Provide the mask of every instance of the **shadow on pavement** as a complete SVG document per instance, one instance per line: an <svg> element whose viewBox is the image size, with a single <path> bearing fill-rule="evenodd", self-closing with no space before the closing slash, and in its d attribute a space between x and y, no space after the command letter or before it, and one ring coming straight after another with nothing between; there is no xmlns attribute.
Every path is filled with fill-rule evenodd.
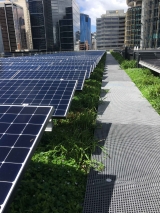
<svg viewBox="0 0 160 213"><path fill-rule="evenodd" d="M84 204L83 213L108 213L109 211L111 201L113 193L114 185L115 185L116 177L115 175L102 174L98 174L98 172L91 170L89 175L88 178Z"/></svg>

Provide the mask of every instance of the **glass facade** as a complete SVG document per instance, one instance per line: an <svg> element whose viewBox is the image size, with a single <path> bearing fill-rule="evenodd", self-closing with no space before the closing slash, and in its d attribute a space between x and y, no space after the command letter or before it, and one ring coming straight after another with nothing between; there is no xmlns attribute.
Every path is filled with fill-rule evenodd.
<svg viewBox="0 0 160 213"><path fill-rule="evenodd" d="M27 48L28 50L32 50L33 49L32 38L31 30L30 19L28 3L28 0L12 0L12 2L14 2L23 8L24 17L25 25L26 38L27 42Z"/></svg>
<svg viewBox="0 0 160 213"><path fill-rule="evenodd" d="M11 51L10 44L10 40L8 32L8 28L6 16L7 15L6 13L5 4L0 4L0 23L2 31L2 38L3 42L4 52L9 52ZM15 49L16 47L16 43L15 39L11 42L15 44ZM14 33L14 28L13 31L13 35L15 38Z"/></svg>
<svg viewBox="0 0 160 213"><path fill-rule="evenodd" d="M60 50L64 51L69 50L74 50L73 37L73 18L72 18L73 16L72 7L68 7L67 9L66 7L66 14L62 20L59 20L60 34Z"/></svg>
<svg viewBox="0 0 160 213"><path fill-rule="evenodd" d="M2 35L4 50L6 52L12 52L16 50L20 50L25 49L27 48L26 37L24 19L23 12L23 8L22 8L17 5L12 3L7 2L5 3L0 3L0 22L2 29Z"/></svg>
<svg viewBox="0 0 160 213"><path fill-rule="evenodd" d="M73 41L74 49L72 50L78 51L79 49L80 32L80 12L79 7L76 1L77 0L72 0L72 4L73 18Z"/></svg>
<svg viewBox="0 0 160 213"><path fill-rule="evenodd" d="M22 8L18 6L13 4L12 9L13 7L13 16L14 24L16 39L17 46L18 48L16 49L27 49L27 44L26 37L25 26L24 17L23 10Z"/></svg>
<svg viewBox="0 0 160 213"><path fill-rule="evenodd" d="M138 47L136 46L140 47L141 33L141 15L142 7L140 6L134 6L136 7L129 8L126 14L125 32L125 45L131 48Z"/></svg>
<svg viewBox="0 0 160 213"><path fill-rule="evenodd" d="M51 5L51 1L49 0L28 0L29 6L30 17L31 25L32 36L33 44L33 49L42 50L48 50L52 51L53 49L53 35L52 26L53 28L52 20Z"/></svg>
<svg viewBox="0 0 160 213"><path fill-rule="evenodd" d="M87 42L87 43L89 47L88 49L91 49L91 20L89 16L85 14L80 14L80 42L83 43Z"/></svg>
<svg viewBox="0 0 160 213"><path fill-rule="evenodd" d="M79 49L79 45L80 25L80 14L78 5L75 0L51 0L52 12L53 27L54 43L54 50L70 51L77 50Z"/></svg>
<svg viewBox="0 0 160 213"><path fill-rule="evenodd" d="M143 0L142 3L142 19L141 36L142 40L141 41L141 48L155 48L160 47L160 0Z"/></svg>

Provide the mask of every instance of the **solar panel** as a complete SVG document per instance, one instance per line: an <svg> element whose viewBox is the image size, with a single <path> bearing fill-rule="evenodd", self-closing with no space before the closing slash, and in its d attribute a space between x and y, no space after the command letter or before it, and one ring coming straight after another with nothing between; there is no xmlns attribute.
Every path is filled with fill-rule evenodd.
<svg viewBox="0 0 160 213"><path fill-rule="evenodd" d="M70 71L65 70L57 71L49 71L45 70L47 71L22 71L18 72L18 74L14 76L14 79L32 79L30 80L37 79L53 79L53 80L57 79L74 80L78 80L78 81L77 85L76 90L82 90L83 88L83 87L87 72L86 70Z"/></svg>
<svg viewBox="0 0 160 213"><path fill-rule="evenodd" d="M0 107L0 213L5 212L8 205L12 198L13 193L19 182L19 180L22 175L27 164L31 158L36 147L47 125L50 118L53 113L53 107L25 106L10 106L4 105Z"/></svg>
<svg viewBox="0 0 160 213"><path fill-rule="evenodd" d="M71 65L66 64L60 65L51 65L47 64L47 65L40 63L36 65L36 63L33 65L31 65L31 63L24 64L20 63L19 65L15 64L10 65L6 65L0 66L0 70L3 71L9 71L9 73L17 71L38 71L36 70L41 71L61 71L59 70L66 71L86 71L87 69L86 78L88 79L90 77L91 69L91 65L83 65L85 64L79 65L75 65L71 64ZM5 76L2 76L2 78L5 78ZM11 76L10 74L9 77Z"/></svg>
<svg viewBox="0 0 160 213"><path fill-rule="evenodd" d="M28 71L33 71L31 72L40 71L57 71L66 72L65 74L70 76L68 77L69 76L60 77L60 75L56 76L58 74L56 73L52 73L52 74L48 72L47 75L49 75L46 79L62 79L60 78L67 79L78 80L78 83L77 90L81 90L83 89L84 79L82 79L83 74L81 75L82 71L88 70L87 71L86 76L85 76L87 80L89 78L91 73L105 52L103 51L82 51L80 52L61 53L49 54L37 54L33 56L2 58L0 60L0 79L15 79L16 74L18 79L42 79L42 76L37 78L37 76L33 78L34 77L30 78L30 76L23 78L22 75L29 75ZM79 76L75 76L77 77L75 78L71 76L76 74L73 74L75 73L69 74L67 72L71 71L75 71L79 72ZM37 75L42 75L42 73L37 73ZM23 73L21 72L23 71L27 71L28 72ZM17 72L19 72L18 76Z"/></svg>
<svg viewBox="0 0 160 213"><path fill-rule="evenodd" d="M66 53L62 52L60 53L44 54L40 53L33 56L14 57L12 57L7 58L7 60L10 61L18 61L19 59L25 61L29 60L34 58L35 61L42 60L40 59L47 60L76 60L74 59L78 60L84 58L85 60L89 60L93 59L96 60L103 56L103 54L106 52L104 51L82 51L78 52L74 52ZM1 57L0 62L6 60L6 58L2 58Z"/></svg>
<svg viewBox="0 0 160 213"><path fill-rule="evenodd" d="M17 70L12 71L10 70L2 70L4 71L0 70L0 79L9 79L13 77L17 72Z"/></svg>
<svg viewBox="0 0 160 213"><path fill-rule="evenodd" d="M11 71L26 70L36 70L39 66L40 65L35 65L37 66L33 65L28 65L30 64L23 65L25 64L21 65L23 64L19 65L14 65L16 64L12 65L6 65L0 66L0 71ZM45 67L47 67L46 65Z"/></svg>
<svg viewBox="0 0 160 213"><path fill-rule="evenodd" d="M54 106L54 110L53 117L66 117L70 104L76 88L77 82L78 81L60 80L16 80L12 79L14 80L0 80L0 104L20 105L24 104L33 105Z"/></svg>

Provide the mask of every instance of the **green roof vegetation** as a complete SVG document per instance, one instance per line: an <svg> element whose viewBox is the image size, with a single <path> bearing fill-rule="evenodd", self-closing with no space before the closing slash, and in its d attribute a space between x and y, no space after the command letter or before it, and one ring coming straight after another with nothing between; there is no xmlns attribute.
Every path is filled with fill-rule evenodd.
<svg viewBox="0 0 160 213"><path fill-rule="evenodd" d="M120 54L121 53L112 52L111 53L119 63L122 69L123 68L129 76L139 89L142 93L144 97L148 100L155 110L160 114L160 79L158 75L154 72L148 69L144 68L136 68L136 61L132 60L132 61L125 60ZM126 66L124 67L123 65L125 64Z"/></svg>
<svg viewBox="0 0 160 213"><path fill-rule="evenodd" d="M82 212L83 204L85 193L87 177L87 174L90 168L93 167L98 170L102 170L103 166L100 162L96 162L91 159L91 154L99 143L94 137L94 130L96 126L96 119L98 106L100 102L99 98L101 90L101 85L105 62L106 54L105 54L91 75L90 79L85 81L83 92L77 91L76 92L72 101L69 113L66 119L57 119L53 120L54 124L53 130L51 133L45 132L35 152L22 180L14 199L10 206L9 213L78 213Z"/></svg>

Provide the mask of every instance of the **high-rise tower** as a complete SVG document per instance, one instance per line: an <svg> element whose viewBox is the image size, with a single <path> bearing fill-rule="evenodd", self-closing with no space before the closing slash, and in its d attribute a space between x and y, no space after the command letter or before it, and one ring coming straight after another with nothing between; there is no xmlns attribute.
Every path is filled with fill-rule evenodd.
<svg viewBox="0 0 160 213"><path fill-rule="evenodd" d="M125 26L125 45L131 48L138 47L136 46L140 47L141 37L141 20L142 4L142 0L127 0L127 4L130 8L128 9L126 13Z"/></svg>
<svg viewBox="0 0 160 213"><path fill-rule="evenodd" d="M32 36L31 30L30 17L29 11L28 0L11 0L14 1L23 8L24 15L25 25L26 34L27 46L29 50L32 50L33 49Z"/></svg>
<svg viewBox="0 0 160 213"><path fill-rule="evenodd" d="M91 49L92 44L91 43L91 20L89 16L85 14L82 14L81 12L80 17L80 49L82 50L87 49L85 50Z"/></svg>
<svg viewBox="0 0 160 213"><path fill-rule="evenodd" d="M141 24L142 22L141 33L141 47L142 49L151 48L155 48L160 47L160 0L143 0L142 3L142 17Z"/></svg>
<svg viewBox="0 0 160 213"><path fill-rule="evenodd" d="M51 0L28 0L29 6L30 17L31 23L32 38L33 44L33 49L42 50L47 50L52 51L53 49L53 26L52 19L51 4Z"/></svg>
<svg viewBox="0 0 160 213"><path fill-rule="evenodd" d="M76 0L60 0L62 1L56 0L51 0L52 12L53 27L54 43L54 50L71 51L75 50L79 50L80 28L80 12L78 4L77 4Z"/></svg>
<svg viewBox="0 0 160 213"><path fill-rule="evenodd" d="M9 1L3 1L5 2L0 2L0 18L1 32L1 36L3 44L2 43L4 52L13 52L17 50L22 50L27 49L26 36L25 29L24 16L23 12L23 8L16 4Z"/></svg>

